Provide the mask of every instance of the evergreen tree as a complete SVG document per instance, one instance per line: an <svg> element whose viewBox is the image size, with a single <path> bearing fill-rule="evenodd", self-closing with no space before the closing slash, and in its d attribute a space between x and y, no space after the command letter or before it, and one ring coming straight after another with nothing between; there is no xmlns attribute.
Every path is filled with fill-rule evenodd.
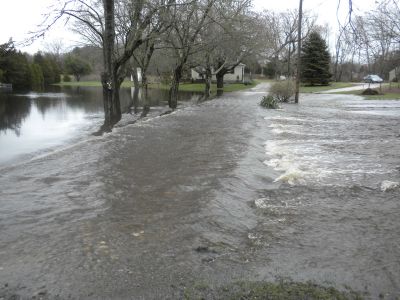
<svg viewBox="0 0 400 300"><path fill-rule="evenodd" d="M43 73L44 80L44 84L47 85L54 83L54 74L52 66L48 59L40 52L39 52L34 55L34 63L39 65Z"/></svg>
<svg viewBox="0 0 400 300"><path fill-rule="evenodd" d="M33 59L35 64L38 64L43 72L44 82L45 85L48 85L60 82L61 80L61 69L59 65L54 57L48 54L43 54L39 52L35 54Z"/></svg>
<svg viewBox="0 0 400 300"><path fill-rule="evenodd" d="M53 83L60 83L61 81L61 77L62 71L60 65L53 56L52 58L51 56L50 61L53 71Z"/></svg>
<svg viewBox="0 0 400 300"><path fill-rule="evenodd" d="M30 73L29 64L27 58L24 54L19 51L15 50L14 44L12 40L7 43L0 45L0 68L2 71L1 80L5 83L9 83L13 84L13 87L17 89L26 89L30 87Z"/></svg>
<svg viewBox="0 0 400 300"><path fill-rule="evenodd" d="M34 90L39 91L44 89L44 79L42 70L39 64L34 63L30 65L31 84L31 88Z"/></svg>
<svg viewBox="0 0 400 300"><path fill-rule="evenodd" d="M301 53L301 81L308 85L313 85L317 84L324 85L328 85L332 75L329 70L330 66L330 56L326 42L322 38L318 32L312 32L304 43Z"/></svg>

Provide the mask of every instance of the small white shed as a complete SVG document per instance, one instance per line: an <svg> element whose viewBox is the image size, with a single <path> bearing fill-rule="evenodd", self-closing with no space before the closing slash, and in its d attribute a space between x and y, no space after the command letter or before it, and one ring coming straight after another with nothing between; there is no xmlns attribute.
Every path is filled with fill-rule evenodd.
<svg viewBox="0 0 400 300"><path fill-rule="evenodd" d="M139 82L141 82L142 79L141 68L138 67L137 69L136 67L136 71L137 77ZM134 79L133 81L133 76L131 73L131 80L133 83ZM135 69L133 70L134 72L135 70Z"/></svg>
<svg viewBox="0 0 400 300"><path fill-rule="evenodd" d="M240 83L244 83L245 78L244 73L245 75L245 64L240 63L240 64L236 66L233 70L224 75L224 82L229 83L235 83L239 82ZM191 69L191 79L194 81L200 81L204 80L204 76L203 75L198 73L195 69ZM216 77L214 74L212 77L212 81L216 82Z"/></svg>
<svg viewBox="0 0 400 300"><path fill-rule="evenodd" d="M400 74L400 67L396 67L396 68L390 71L389 74L389 82L392 82L394 78L398 77L398 74ZM398 80L400 79L398 78L397 78Z"/></svg>

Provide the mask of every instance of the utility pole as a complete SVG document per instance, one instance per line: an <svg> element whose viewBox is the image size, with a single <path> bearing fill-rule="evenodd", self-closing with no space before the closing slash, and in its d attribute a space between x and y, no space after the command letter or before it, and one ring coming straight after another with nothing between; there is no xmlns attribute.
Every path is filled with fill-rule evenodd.
<svg viewBox="0 0 400 300"><path fill-rule="evenodd" d="M302 8L303 0L300 0L299 9L298 28L298 37L297 44L298 42L297 51L297 69L296 80L295 99L295 104L299 103L299 94L300 82L300 78L301 70L300 72L301 66L301 39L302 19Z"/></svg>

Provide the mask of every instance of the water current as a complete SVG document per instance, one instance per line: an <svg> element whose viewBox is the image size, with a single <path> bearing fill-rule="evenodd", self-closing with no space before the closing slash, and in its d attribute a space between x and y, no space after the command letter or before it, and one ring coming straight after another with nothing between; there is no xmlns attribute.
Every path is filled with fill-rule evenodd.
<svg viewBox="0 0 400 300"><path fill-rule="evenodd" d="M367 298L375 299L381 294L388 299L395 299L400 293L400 187L400 101L367 101L355 96L302 94L300 105L283 104L280 110L265 110L257 105L269 86L262 84L251 90L229 94L205 103L184 105L172 113L161 116L162 108L154 115L133 122L127 121L102 137L91 137L89 129L52 147L51 151L34 149L27 159L3 163L0 175L0 297L8 298L14 296L60 298L180 299L184 297L186 288L201 285L218 286L239 280L259 280L274 281L284 277L297 281L310 281L343 289L348 286L365 294ZM100 120L88 118L88 129ZM130 115L139 117L141 110ZM1 149L8 145L1 140Z"/></svg>

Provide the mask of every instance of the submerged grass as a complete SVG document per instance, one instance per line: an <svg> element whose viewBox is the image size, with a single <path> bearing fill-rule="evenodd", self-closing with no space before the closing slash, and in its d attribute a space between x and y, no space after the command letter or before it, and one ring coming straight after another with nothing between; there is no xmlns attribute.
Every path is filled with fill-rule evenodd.
<svg viewBox="0 0 400 300"><path fill-rule="evenodd" d="M54 85L60 86L85 87L101 87L101 81L82 81L78 82L74 81L75 82L62 82ZM195 92L204 92L205 87L205 83L182 83L178 86L180 91ZM240 83L224 84L224 92L231 92L243 90L251 88L256 86L257 82L255 81L250 84L245 85L245 84ZM152 83L147 86L152 89L156 89L169 90L170 86L167 84L156 83ZM125 81L122 83L122 87L132 87L133 83L129 81ZM215 95L216 91L216 84L212 84L211 90Z"/></svg>
<svg viewBox="0 0 400 300"><path fill-rule="evenodd" d="M316 300L361 300L365 298L359 293L348 289L345 291L340 291L332 287L325 287L310 282L304 283L286 281L282 281L274 283L266 282L254 282L240 281L220 288L214 289L209 288L206 284L194 285L192 289L185 289L185 299L241 299L245 300L258 299L281 300L295 300L299 299Z"/></svg>
<svg viewBox="0 0 400 300"><path fill-rule="evenodd" d="M100 81L73 81L69 82L61 82L53 85L59 86L63 86L80 87L101 87L102 85ZM128 81L124 81L122 84L122 87L131 87L133 86L132 82Z"/></svg>

